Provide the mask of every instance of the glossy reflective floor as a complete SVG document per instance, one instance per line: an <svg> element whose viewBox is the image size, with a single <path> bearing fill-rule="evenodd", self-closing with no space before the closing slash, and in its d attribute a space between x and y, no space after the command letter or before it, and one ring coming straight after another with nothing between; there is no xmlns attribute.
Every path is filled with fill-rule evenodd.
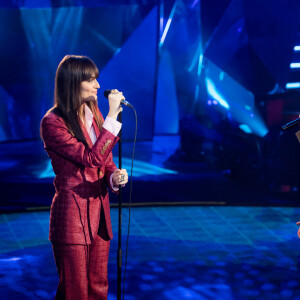
<svg viewBox="0 0 300 300"><path fill-rule="evenodd" d="M131 212L131 234L129 242L128 262L125 299L131 300L152 299L300 299L300 241L296 235L297 229L295 223L300 217L300 208L248 207L191 207L161 207L133 208ZM1 299L53 299L58 281L50 243L48 239L48 225L49 211L6 214L0 215L0 291ZM116 287L117 213L117 209L112 208L112 219L115 236L111 244L109 267L109 299L116 299ZM123 246L125 245L128 219L128 210L123 209ZM126 252L123 248L123 259Z"/></svg>

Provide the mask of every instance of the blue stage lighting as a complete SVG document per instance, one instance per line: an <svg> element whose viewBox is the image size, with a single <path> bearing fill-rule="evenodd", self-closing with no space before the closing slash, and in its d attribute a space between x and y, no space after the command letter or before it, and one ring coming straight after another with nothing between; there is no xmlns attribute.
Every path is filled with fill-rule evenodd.
<svg viewBox="0 0 300 300"><path fill-rule="evenodd" d="M300 82L291 82L286 84L286 89L293 89L300 88Z"/></svg>
<svg viewBox="0 0 300 300"><path fill-rule="evenodd" d="M11 257L7 258L2 258L1 257L0 262L9 262L18 261L22 259L21 257Z"/></svg>
<svg viewBox="0 0 300 300"><path fill-rule="evenodd" d="M294 51L300 51L300 45L296 45L294 48Z"/></svg>
<svg viewBox="0 0 300 300"><path fill-rule="evenodd" d="M162 167L156 166L154 164L141 161L142 160L135 160L134 164L133 177L140 177L149 175L153 175L158 176L156 175L176 174L179 172L167 169L166 169ZM48 161L46 167L41 171L36 172L37 179L38 178L54 178L55 175L52 168L50 159ZM122 168L126 169L129 174L131 167L131 158L123 158L122 161ZM116 164L117 166L118 164L118 159L119 158L115 157L114 160Z"/></svg>
<svg viewBox="0 0 300 300"><path fill-rule="evenodd" d="M298 68L300 68L300 63L299 62L297 63L291 63L290 66L291 69Z"/></svg>
<svg viewBox="0 0 300 300"><path fill-rule="evenodd" d="M250 134L253 133L249 126L246 124L241 124L240 123L239 128L246 133Z"/></svg>
<svg viewBox="0 0 300 300"><path fill-rule="evenodd" d="M233 79L225 72L207 59L206 64L206 80L207 92L212 105L216 101L227 110L231 115L227 117L241 124L247 124L253 134L260 136L264 136L268 131L268 130L258 110L256 109L255 104L254 95L250 91L246 89L238 82ZM245 131L245 125L241 129Z"/></svg>
<svg viewBox="0 0 300 300"><path fill-rule="evenodd" d="M134 162L133 177L140 177L148 175L158 175L173 174L177 174L178 172L154 165L154 164L146 162L139 160L135 160ZM122 168L126 169L129 172L131 168L131 158L123 158L122 161ZM117 166L118 166L118 158L116 157L115 156L114 160Z"/></svg>
<svg viewBox="0 0 300 300"><path fill-rule="evenodd" d="M217 101L218 101L218 103L226 109L229 110L230 108L229 104L227 102L217 90L214 84L211 79L207 78L206 79L206 83L208 94Z"/></svg>
<svg viewBox="0 0 300 300"><path fill-rule="evenodd" d="M175 12L177 4L177 0L174 5L172 9L168 20L166 25L162 36L160 41L159 46L162 47L164 42L169 29Z"/></svg>
<svg viewBox="0 0 300 300"><path fill-rule="evenodd" d="M194 0L194 1L190 7L192 9L194 9L198 3L200 1L198 0Z"/></svg>

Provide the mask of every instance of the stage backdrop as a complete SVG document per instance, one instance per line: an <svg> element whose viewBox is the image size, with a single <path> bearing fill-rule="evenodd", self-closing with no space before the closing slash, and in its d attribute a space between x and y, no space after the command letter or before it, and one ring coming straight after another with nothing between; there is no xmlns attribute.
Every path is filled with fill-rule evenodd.
<svg viewBox="0 0 300 300"><path fill-rule="evenodd" d="M1 22L0 35L0 59L1 63L0 84L0 141L21 140L39 138L39 126L42 116L53 104L54 79L57 66L61 59L67 54L87 55L94 60L100 70L99 82L101 86L99 93L99 106L103 113L107 114L108 106L107 100L103 95L103 90L115 88L120 89L137 110L139 119L138 134L139 139L152 139L153 134L154 120L155 79L157 46L157 9L151 1L140 3L136 1L68 1L67 5L60 5L60 1L12 1L12 3L0 3L0 18ZM125 139L132 139L134 133L135 121L133 111L125 109L123 115L125 125L123 135Z"/></svg>
<svg viewBox="0 0 300 300"><path fill-rule="evenodd" d="M237 122L242 130L263 137L268 130L256 100L265 95L287 92L285 87L292 75L300 77L300 73L290 69L290 62L298 62L298 52L293 47L300 42L299 34L300 22L299 16L300 2L296 0L261 1L257 0L173 0L169 1L143 0L67 0L24 0L0 1L0 58L1 62L0 85L0 141L39 139L39 123L45 112L52 106L55 70L61 59L67 54L87 55L95 61L100 70L99 106L105 116L108 108L107 100L103 96L103 90L115 88L123 91L128 101L132 102L138 112L138 140L150 140L156 135L180 134L180 121L194 114L205 127L212 120L209 114L212 109L230 121ZM130 109L124 109L124 140L132 140L135 126L134 115Z"/></svg>

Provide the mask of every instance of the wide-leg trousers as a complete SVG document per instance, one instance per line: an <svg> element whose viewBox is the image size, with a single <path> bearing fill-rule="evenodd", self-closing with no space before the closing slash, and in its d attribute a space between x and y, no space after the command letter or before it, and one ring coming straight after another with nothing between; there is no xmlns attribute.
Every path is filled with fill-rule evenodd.
<svg viewBox="0 0 300 300"><path fill-rule="evenodd" d="M110 241L104 240L98 234L90 245L73 245L53 242L52 245L55 261L59 276L59 284L57 290L55 299L59 300L63 299L70 300L95 300L107 300L108 288L107 268L109 253Z"/></svg>

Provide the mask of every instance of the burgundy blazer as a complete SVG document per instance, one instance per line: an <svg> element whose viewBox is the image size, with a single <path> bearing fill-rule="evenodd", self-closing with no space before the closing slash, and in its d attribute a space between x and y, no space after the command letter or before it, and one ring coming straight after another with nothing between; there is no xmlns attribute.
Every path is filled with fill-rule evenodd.
<svg viewBox="0 0 300 300"><path fill-rule="evenodd" d="M103 128L100 133L94 119L93 123L97 139L94 146L83 123L80 121L81 127L86 139L88 146L77 140L70 132L65 124L63 119L54 113L50 112L44 116L41 122L41 132L44 143L45 150L50 158L55 175L54 184L56 192L52 201L50 216L50 230L49 237L50 241L71 244L90 244L98 233L101 237L101 231L105 229L107 240L113 237L111 225L108 187L112 188L110 185L110 177L116 168L116 166L113 161L111 150L117 142L119 138ZM103 209L100 220L101 207Z"/></svg>

